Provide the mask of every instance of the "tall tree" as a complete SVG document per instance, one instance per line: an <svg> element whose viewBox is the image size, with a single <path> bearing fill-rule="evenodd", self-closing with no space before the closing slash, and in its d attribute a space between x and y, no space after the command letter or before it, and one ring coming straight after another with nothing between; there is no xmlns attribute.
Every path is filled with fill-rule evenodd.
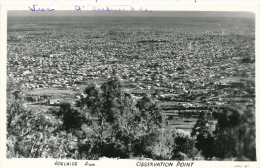
<svg viewBox="0 0 260 168"><path fill-rule="evenodd" d="M139 100L136 105L136 106L139 110L139 114L138 115L140 122L142 122L143 130L146 132L148 132L154 129L154 128L158 128L161 127L165 118L164 117L160 111L160 107L157 104L152 98L150 94L147 94Z"/></svg>
<svg viewBox="0 0 260 168"><path fill-rule="evenodd" d="M202 155L207 159L211 159L214 155L214 138L212 132L211 126L209 125L207 112L203 111L201 111L198 119L192 130L191 135L196 137L196 141L195 145L197 149L201 151Z"/></svg>
<svg viewBox="0 0 260 168"><path fill-rule="evenodd" d="M145 141L145 137L149 136L153 129L159 128L161 126L163 119L158 107L151 97L147 95L137 102L133 99L132 95L122 90L122 86L120 82L116 77L112 77L111 79L100 86L92 84L84 90L85 97L80 102L86 105L84 112L87 117L86 121L92 121L85 124L94 131L92 132L99 137L99 142L100 156L102 155L114 157L121 155L118 157L128 157L131 155L134 148L138 148L138 145ZM83 108L85 106L79 105Z"/></svg>
<svg viewBox="0 0 260 168"><path fill-rule="evenodd" d="M86 107L80 105L85 113L87 124L86 122L87 127L91 128L92 132L97 138L99 152L99 156L119 157L118 155L125 157L129 155L125 154L130 152L131 144L130 140L134 138L134 134L137 125L135 121L136 109L134 104L135 104L130 94L122 91L122 87L120 82L115 76L108 81L99 86L95 84L92 84L85 89L83 93L87 95L79 102L84 103Z"/></svg>
<svg viewBox="0 0 260 168"><path fill-rule="evenodd" d="M238 160L256 160L255 137L255 112L254 108L250 107L227 107L220 116L220 117L216 126L215 134L216 138L215 143L218 147L216 150L216 156L220 158L235 158Z"/></svg>

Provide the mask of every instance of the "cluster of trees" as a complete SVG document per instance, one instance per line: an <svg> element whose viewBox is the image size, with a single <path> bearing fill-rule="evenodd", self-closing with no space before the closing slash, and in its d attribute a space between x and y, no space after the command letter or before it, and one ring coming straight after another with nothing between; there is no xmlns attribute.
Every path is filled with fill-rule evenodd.
<svg viewBox="0 0 260 168"><path fill-rule="evenodd" d="M118 79L113 78L100 86L93 84L89 85L84 91L85 96L82 97L80 101L77 102L76 108L67 103L61 104L59 110L52 112L62 120L65 131L75 136L77 140L77 149L79 159L97 159L101 157L114 157L126 158L145 157L155 159L161 159L168 160L176 158L181 159L187 158L184 152L188 151L186 146L189 146L190 150L195 150L195 143L190 144L175 142L175 139L182 138L188 141L186 142L194 141L187 133L175 130L173 127L167 125L165 118L160 112L160 109L150 95L146 95L142 99L135 101L132 97L132 95L121 90L121 85ZM177 150L177 148L184 149L183 150Z"/></svg>
<svg viewBox="0 0 260 168"><path fill-rule="evenodd" d="M208 122L206 113L202 113L194 127L191 134L181 130L177 130L172 126L168 124L166 118L161 113L156 101L148 94L141 99L137 101L129 93L122 91L120 81L116 78L112 78L100 86L95 84L89 85L84 91L84 96L77 102L76 107L68 103L62 103L59 108L54 108L45 113L24 108L21 101L17 99L8 103L7 112L7 157L40 157L86 159L97 159L101 157L105 157L136 158L145 157L158 160L185 160L194 159L198 156L208 159L219 158L219 159L232 158L255 160L255 132L254 111L248 108L243 110L231 109L224 111L219 119L215 130L210 126Z"/></svg>
<svg viewBox="0 0 260 168"><path fill-rule="evenodd" d="M241 107L240 109L232 107L228 107L219 114L218 121L214 129L212 127L209 123L206 112L201 112L199 118L193 128L191 134L192 137L196 137L196 141L195 145L196 147L206 159L210 160L214 158L225 159L233 159L241 161L256 160L256 155L255 132L256 134L255 125L255 113L254 108L250 107Z"/></svg>

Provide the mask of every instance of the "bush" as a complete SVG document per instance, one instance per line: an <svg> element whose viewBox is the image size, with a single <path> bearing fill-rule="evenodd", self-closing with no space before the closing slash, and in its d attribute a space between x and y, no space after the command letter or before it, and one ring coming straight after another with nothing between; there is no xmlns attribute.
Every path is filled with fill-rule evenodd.
<svg viewBox="0 0 260 168"><path fill-rule="evenodd" d="M55 148L51 147L51 145L56 146L61 149L67 148L62 142L67 139L65 137L60 138L55 135L59 127L60 121L53 116L44 114L42 111L34 111L28 110L24 108L21 101L16 100L16 101L8 103L7 110L7 158L18 157L27 158L50 157L56 157L56 158L65 153L65 151L59 151L59 156L53 153ZM60 140L60 142L57 141Z"/></svg>

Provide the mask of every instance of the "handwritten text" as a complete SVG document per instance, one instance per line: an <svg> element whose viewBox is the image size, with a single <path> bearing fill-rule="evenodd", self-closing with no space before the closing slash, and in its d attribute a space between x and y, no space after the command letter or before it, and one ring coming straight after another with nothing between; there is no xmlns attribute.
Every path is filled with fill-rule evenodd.
<svg viewBox="0 0 260 168"><path fill-rule="evenodd" d="M133 7L129 7L129 9L125 8L116 8L105 6L107 7L93 7L92 10L95 11L109 11L107 12L114 11L132 11L147 12L151 12L153 11L149 10L146 8L141 7L137 8ZM76 11L81 11L86 8L85 7L85 6L76 5L75 8Z"/></svg>
<svg viewBox="0 0 260 168"><path fill-rule="evenodd" d="M28 6L29 9L34 12L35 11L53 11L54 9L47 8L35 7L39 5L36 4L32 6L33 7Z"/></svg>

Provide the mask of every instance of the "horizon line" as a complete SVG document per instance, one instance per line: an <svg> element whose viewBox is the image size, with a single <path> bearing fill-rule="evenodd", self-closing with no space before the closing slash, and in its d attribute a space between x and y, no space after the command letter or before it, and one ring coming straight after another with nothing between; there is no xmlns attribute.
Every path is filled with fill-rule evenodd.
<svg viewBox="0 0 260 168"><path fill-rule="evenodd" d="M33 16L37 17L41 16L43 17L46 16L58 17L60 16L69 17L73 16L82 17L204 17L202 18L211 17L215 17L226 18L230 17L239 18L254 18L256 17L254 13L250 12L234 11L153 11L149 12L131 11L82 11L68 10L64 10L48 11L44 12L38 11L34 12L30 11L17 10L15 11L7 11L7 17L12 17Z"/></svg>

